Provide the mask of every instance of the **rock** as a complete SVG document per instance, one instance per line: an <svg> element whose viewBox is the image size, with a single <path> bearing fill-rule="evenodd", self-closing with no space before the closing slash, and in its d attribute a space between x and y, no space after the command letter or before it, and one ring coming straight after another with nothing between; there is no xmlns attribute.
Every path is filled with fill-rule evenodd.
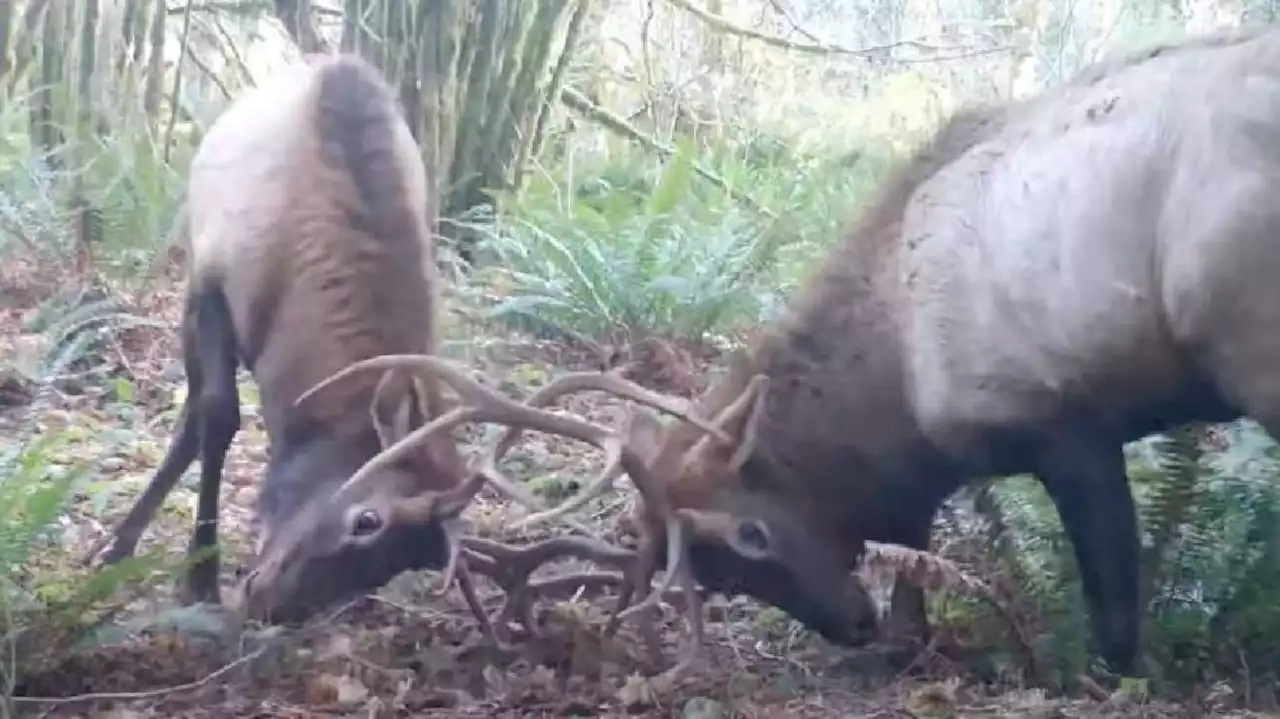
<svg viewBox="0 0 1280 719"><path fill-rule="evenodd" d="M727 716L727 710L724 704L716 700L705 697L693 697L684 703L681 712L681 719L722 719Z"/></svg>

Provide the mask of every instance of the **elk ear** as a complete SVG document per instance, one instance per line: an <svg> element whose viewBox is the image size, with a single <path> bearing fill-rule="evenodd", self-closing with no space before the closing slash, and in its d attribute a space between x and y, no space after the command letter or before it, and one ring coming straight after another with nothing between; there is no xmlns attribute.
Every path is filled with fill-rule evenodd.
<svg viewBox="0 0 1280 719"><path fill-rule="evenodd" d="M402 391L404 383L391 381L396 378L396 371L392 369L384 372L377 385L370 406L370 417L383 449L390 447L412 431L413 398L409 392Z"/></svg>
<svg viewBox="0 0 1280 719"><path fill-rule="evenodd" d="M433 381L415 377L412 381L409 393L416 403L414 408L418 411L412 414L407 432L446 414L459 406L460 401L448 398L439 391L439 386ZM425 449L434 467L451 474L459 474L462 470L462 461L454 439L447 433L433 435L427 442Z"/></svg>
<svg viewBox="0 0 1280 719"><path fill-rule="evenodd" d="M387 370L378 383L370 407L371 420L384 450L401 440L429 420L448 411L450 405L437 394L433 396L416 379L406 380L396 374L396 370ZM437 471L452 473L457 472L461 460L451 437L443 434L430 437L421 449L430 465Z"/></svg>

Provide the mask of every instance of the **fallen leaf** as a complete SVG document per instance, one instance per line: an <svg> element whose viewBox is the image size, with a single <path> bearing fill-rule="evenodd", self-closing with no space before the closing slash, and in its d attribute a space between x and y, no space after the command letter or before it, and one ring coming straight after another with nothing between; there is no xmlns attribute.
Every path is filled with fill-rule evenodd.
<svg viewBox="0 0 1280 719"><path fill-rule="evenodd" d="M306 688L306 695L308 703L312 705L329 705L352 706L362 703L369 695L368 689L358 680L352 677L327 674L321 674L311 679Z"/></svg>
<svg viewBox="0 0 1280 719"><path fill-rule="evenodd" d="M921 719L940 719L954 716L956 711L957 697L957 686L950 682L932 682L921 686L911 692L905 703L905 707L912 715Z"/></svg>
<svg viewBox="0 0 1280 719"><path fill-rule="evenodd" d="M322 661L330 659L346 659L351 657L354 651L353 642L349 636L341 634L331 636L315 651L317 660Z"/></svg>
<svg viewBox="0 0 1280 719"><path fill-rule="evenodd" d="M649 679L638 674L629 675L623 685L614 696L626 709L633 711L650 707L657 705L657 696Z"/></svg>

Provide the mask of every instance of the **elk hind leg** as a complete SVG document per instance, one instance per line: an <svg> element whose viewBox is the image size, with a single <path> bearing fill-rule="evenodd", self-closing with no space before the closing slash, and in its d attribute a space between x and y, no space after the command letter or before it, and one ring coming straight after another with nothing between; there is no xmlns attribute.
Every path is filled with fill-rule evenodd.
<svg viewBox="0 0 1280 719"><path fill-rule="evenodd" d="M188 550L188 557L196 559L187 572L181 594L185 602L219 603L219 556L217 542L219 499L225 457L240 426L241 418L236 380L237 348L234 327L226 300L220 288L210 285L193 290L190 301L194 322L194 355L202 373L198 395L190 398L196 405L201 464L196 523Z"/></svg>
<svg viewBox="0 0 1280 719"><path fill-rule="evenodd" d="M1111 670L1123 676L1134 676L1137 671L1142 617L1139 580L1139 542L1135 504L1129 487L1121 443L1090 438L1087 432L1064 432L1055 438L1038 458L1036 473L1053 501L1072 544L1077 561L1095 644Z"/></svg>
<svg viewBox="0 0 1280 719"><path fill-rule="evenodd" d="M150 523L155 513L199 454L200 445L199 426L199 409L195 402L202 389L202 370L196 352L194 304L189 299L185 310L181 334L185 370L187 379L187 396L183 403L164 458L152 479L129 513L110 537L111 546L103 555L103 564L114 564L133 555L143 532Z"/></svg>
<svg viewBox="0 0 1280 719"><path fill-rule="evenodd" d="M103 564L114 564L133 555L143 532L150 523L155 513L171 492L181 476L195 459L199 451L198 420L193 414L189 400L183 405L165 457L153 478L111 537L111 546L103 555Z"/></svg>

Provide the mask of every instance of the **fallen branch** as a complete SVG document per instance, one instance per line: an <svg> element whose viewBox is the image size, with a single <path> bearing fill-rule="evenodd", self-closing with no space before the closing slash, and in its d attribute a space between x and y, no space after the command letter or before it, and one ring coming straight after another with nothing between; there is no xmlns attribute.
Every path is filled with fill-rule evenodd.
<svg viewBox="0 0 1280 719"><path fill-rule="evenodd" d="M82 694L69 697L13 697L9 700L16 704L56 706L93 701L130 701L157 698L200 688L229 673L238 667L248 663L262 655L268 647L263 646L251 653L238 658L202 678L188 683L150 690L127 692L106 692Z"/></svg>
<svg viewBox="0 0 1280 719"><path fill-rule="evenodd" d="M993 608L1010 629L1032 674L1038 675L1039 664L1032 639L1015 612L992 588L988 583L968 573L956 563L932 553L894 544L869 541L858 572L865 578L878 583L891 574L925 591L951 590L984 601Z"/></svg>
<svg viewBox="0 0 1280 719"><path fill-rule="evenodd" d="M676 149L661 143L637 129L621 117L593 103L583 94L571 88L561 89L560 100L569 108L579 112L601 125L638 143L647 149L665 158L675 155ZM694 161L691 166L696 173L735 199L771 219L777 219L777 215L750 196L730 186L728 182L718 175Z"/></svg>

